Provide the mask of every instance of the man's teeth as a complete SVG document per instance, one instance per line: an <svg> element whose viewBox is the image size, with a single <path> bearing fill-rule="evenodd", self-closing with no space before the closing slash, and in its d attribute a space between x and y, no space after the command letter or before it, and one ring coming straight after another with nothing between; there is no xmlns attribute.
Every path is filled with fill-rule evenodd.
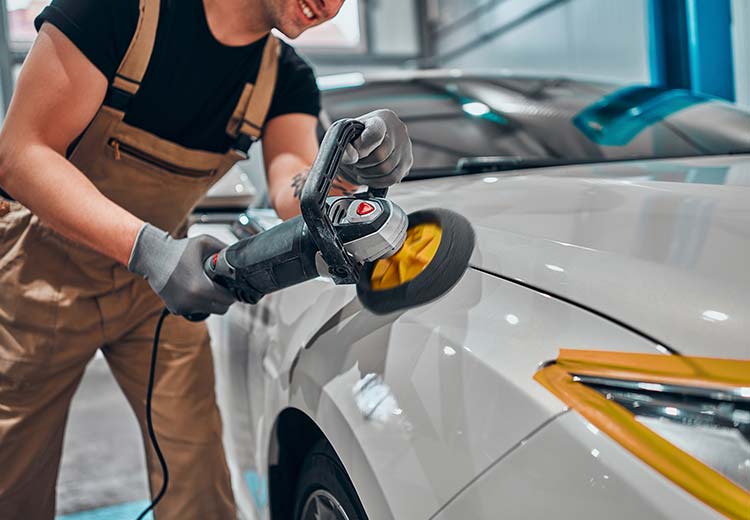
<svg viewBox="0 0 750 520"><path fill-rule="evenodd" d="M302 0L298 0L298 2L305 16L309 19L313 19L315 16L313 12L307 4Z"/></svg>

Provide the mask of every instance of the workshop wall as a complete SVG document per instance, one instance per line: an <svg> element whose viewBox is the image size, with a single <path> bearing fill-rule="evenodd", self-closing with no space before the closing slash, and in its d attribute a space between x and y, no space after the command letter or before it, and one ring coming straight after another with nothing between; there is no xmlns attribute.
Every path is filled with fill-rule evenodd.
<svg viewBox="0 0 750 520"><path fill-rule="evenodd" d="M506 68L515 71L527 71L550 74L580 74L628 82L649 82L647 0L510 0L491 2L480 0L438 0L439 10L435 30L438 61L441 66L468 68Z"/></svg>
<svg viewBox="0 0 750 520"><path fill-rule="evenodd" d="M372 47L370 51L373 55L386 56L416 56L419 51L419 43L418 38L419 30L415 0L369 0L366 4L370 18L367 30L370 31L369 38Z"/></svg>

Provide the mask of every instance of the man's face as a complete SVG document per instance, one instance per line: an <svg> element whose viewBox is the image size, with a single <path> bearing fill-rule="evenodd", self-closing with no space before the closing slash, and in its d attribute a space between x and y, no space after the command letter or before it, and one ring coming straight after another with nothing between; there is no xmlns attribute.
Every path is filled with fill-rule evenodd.
<svg viewBox="0 0 750 520"><path fill-rule="evenodd" d="M337 14L345 0L263 0L272 25L289 38L295 38L308 29L331 19Z"/></svg>

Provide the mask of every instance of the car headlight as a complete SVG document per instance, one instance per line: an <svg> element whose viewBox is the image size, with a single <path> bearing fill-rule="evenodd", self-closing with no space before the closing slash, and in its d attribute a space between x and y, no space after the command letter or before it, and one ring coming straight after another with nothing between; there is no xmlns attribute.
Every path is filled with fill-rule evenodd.
<svg viewBox="0 0 750 520"><path fill-rule="evenodd" d="M540 369L534 378L568 405L635 455L681 487L729 518L750 519L750 361L641 354L562 350L558 359Z"/></svg>
<svg viewBox="0 0 750 520"><path fill-rule="evenodd" d="M721 391L677 385L664 385L651 382L641 382L581 375L574 375L572 380L582 383L631 411L637 420L676 446L717 471L744 489L750 490L750 389L730 390Z"/></svg>

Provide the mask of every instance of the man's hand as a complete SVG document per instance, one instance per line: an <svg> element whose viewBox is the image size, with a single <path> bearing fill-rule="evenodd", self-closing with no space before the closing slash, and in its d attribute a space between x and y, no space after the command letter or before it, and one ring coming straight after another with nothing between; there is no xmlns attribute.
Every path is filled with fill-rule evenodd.
<svg viewBox="0 0 750 520"><path fill-rule="evenodd" d="M344 180L353 184L377 188L384 188L399 182L407 175L413 164L412 144L405 125L392 110L382 109L364 115L356 119L365 125L364 132L347 148L341 163L341 176Z"/></svg>
<svg viewBox="0 0 750 520"><path fill-rule="evenodd" d="M235 300L229 291L210 280L203 270L204 260L224 247L224 243L210 236L206 235L183 239L174 239L167 233L149 224L144 224L138 233L128 265L129 270L146 278L151 287L162 299L172 313L181 315L200 314L224 314Z"/></svg>

